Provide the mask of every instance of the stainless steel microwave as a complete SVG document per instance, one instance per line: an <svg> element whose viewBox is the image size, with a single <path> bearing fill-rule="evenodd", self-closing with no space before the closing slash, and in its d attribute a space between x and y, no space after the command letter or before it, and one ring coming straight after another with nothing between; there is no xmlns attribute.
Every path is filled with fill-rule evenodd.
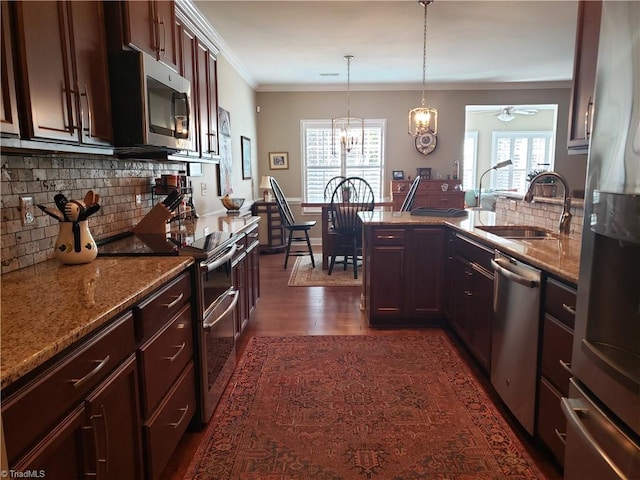
<svg viewBox="0 0 640 480"><path fill-rule="evenodd" d="M194 135L191 120L191 89L190 82L168 67L145 53L136 51L119 51L109 53L109 72L113 121L114 143L116 153L143 156L152 155L156 152L172 152L191 149Z"/></svg>

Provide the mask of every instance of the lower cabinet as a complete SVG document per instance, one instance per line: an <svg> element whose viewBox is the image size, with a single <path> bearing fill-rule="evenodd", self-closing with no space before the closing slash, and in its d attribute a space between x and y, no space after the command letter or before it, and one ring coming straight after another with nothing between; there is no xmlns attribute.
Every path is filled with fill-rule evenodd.
<svg viewBox="0 0 640 480"><path fill-rule="evenodd" d="M109 327L80 346L74 348L51 366L16 391L3 395L2 416L8 459L11 469L22 472L28 470L40 470L49 478L82 479L93 477L100 478L141 479L143 469L139 406L139 395L132 316L130 312L116 319Z"/></svg>
<svg viewBox="0 0 640 480"><path fill-rule="evenodd" d="M251 314L256 305L260 290L259 271L259 242L258 225L256 224L246 232L238 236L236 242L237 248L237 252L232 261L232 272L234 288L239 291L238 301L235 312L236 322L236 336L240 335L248 325Z"/></svg>
<svg viewBox="0 0 640 480"><path fill-rule="evenodd" d="M485 371L489 373L491 354L491 331L493 319L493 298L494 280L490 262L493 257L493 251L488 248L458 234L452 234L453 238L453 254L450 262L451 268L449 307L451 325L461 339Z"/></svg>
<svg viewBox="0 0 640 480"><path fill-rule="evenodd" d="M370 227L365 232L365 254L366 258L365 281L365 302L371 324L387 323L396 324L403 321L440 321L443 317L443 277L445 257L445 229L440 227Z"/></svg>
<svg viewBox="0 0 640 480"><path fill-rule="evenodd" d="M536 428L536 436L548 450L561 467L564 462L564 436L566 432L566 419L561 409L561 398L568 396L570 374L568 369L571 361L576 298L576 292L575 287L548 277L546 282L544 300L544 317L542 327L542 339L539 383L538 388L538 404Z"/></svg>

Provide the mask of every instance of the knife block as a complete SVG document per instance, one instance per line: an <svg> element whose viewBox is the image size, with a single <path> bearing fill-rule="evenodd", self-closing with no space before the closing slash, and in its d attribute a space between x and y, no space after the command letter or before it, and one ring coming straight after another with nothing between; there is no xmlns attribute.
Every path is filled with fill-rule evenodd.
<svg viewBox="0 0 640 480"><path fill-rule="evenodd" d="M132 230L135 233L141 233L166 234L166 223L172 216L171 211L163 204L159 203L154 206L150 212L145 215L142 219Z"/></svg>

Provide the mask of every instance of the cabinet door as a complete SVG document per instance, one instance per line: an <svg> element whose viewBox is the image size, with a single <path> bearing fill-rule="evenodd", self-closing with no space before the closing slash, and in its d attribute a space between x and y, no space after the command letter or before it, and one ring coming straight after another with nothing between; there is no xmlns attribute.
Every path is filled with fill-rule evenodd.
<svg viewBox="0 0 640 480"><path fill-rule="evenodd" d="M26 471L42 472L47 478L71 480L80 480L86 478L84 461L85 449L90 449L93 444L93 440L83 422L84 418L84 408L80 405L55 427L51 431L35 448L11 466L11 469L21 472Z"/></svg>
<svg viewBox="0 0 640 480"><path fill-rule="evenodd" d="M472 274L468 261L456 255L452 261L452 278L451 283L452 287L451 298L451 322L454 329L467 345L470 340L470 331L468 323L470 303L469 298L472 294L471 287L471 278Z"/></svg>
<svg viewBox="0 0 640 480"><path fill-rule="evenodd" d="M0 106L0 127L2 134L10 134L19 135L19 129L13 60L13 46L11 38L11 30L9 12L9 4L7 0L2 0L1 5L1 19L2 23L1 34L1 49L0 53L1 57L0 64L1 92L2 92Z"/></svg>
<svg viewBox="0 0 640 480"><path fill-rule="evenodd" d="M137 1L126 1L121 3L124 9L124 30L125 42L129 45L137 48L157 58L157 53L158 47L156 37L156 29L154 13L153 1L139 0Z"/></svg>
<svg viewBox="0 0 640 480"><path fill-rule="evenodd" d="M201 149L200 140L199 107L198 101L199 95L199 91L197 79L196 57L197 45L197 41L195 35L179 20L177 21L178 39L178 48L180 61L179 68L181 75L189 81L191 85L191 104L192 106L189 119L189 138L192 149L179 152L180 155L185 155L191 157L198 158Z"/></svg>
<svg viewBox="0 0 640 480"><path fill-rule="evenodd" d="M406 285L409 291L409 314L418 317L442 315L443 311L443 286L444 278L443 274L445 258L445 244L446 236L443 228L415 228L411 234L411 252L409 258L413 259L410 264L410 278Z"/></svg>
<svg viewBox="0 0 640 480"><path fill-rule="evenodd" d="M404 312L404 276L405 248L400 246L393 246L383 247L374 247L371 257L369 277L370 281L370 317L400 317Z"/></svg>
<svg viewBox="0 0 640 480"><path fill-rule="evenodd" d="M157 45L157 59L173 68L177 70L177 54L175 32L174 28L176 19L175 14L175 5L173 0L158 0L153 3L155 11L155 18Z"/></svg>
<svg viewBox="0 0 640 480"><path fill-rule="evenodd" d="M602 4L601 0L580 1L578 7L578 19L576 35L573 80L569 115L568 140L568 148L579 153L585 153L588 148L593 110L593 97L594 91Z"/></svg>
<svg viewBox="0 0 640 480"><path fill-rule="evenodd" d="M67 46L69 41L67 21L65 13L66 5L60 2L36 1L32 2L16 2L18 44L17 49L25 54L20 57L20 67L24 82L23 86L27 113L26 119L27 131L22 133L24 137L29 138L69 141L77 141L78 135L74 121L75 117L70 63Z"/></svg>
<svg viewBox="0 0 640 480"><path fill-rule="evenodd" d="M77 84L75 88L79 95L80 107L80 123L82 127L81 138L83 143L90 144L112 144L113 139L110 94L108 75L107 53L105 40L104 21L102 2L82 1L73 1L68 3L73 35L73 57L75 61L77 76Z"/></svg>
<svg viewBox="0 0 640 480"><path fill-rule="evenodd" d="M494 279L492 274L476 264L471 264L472 271L471 282L471 288L472 294L470 307L468 311L468 320L471 331L471 342L470 347L476 358L488 373L489 369L491 356L491 336L493 317L493 301Z"/></svg>
<svg viewBox="0 0 640 480"><path fill-rule="evenodd" d="M141 428L140 417L138 408L139 402L135 356L133 355L98 387L86 402L86 410L95 440L95 451L88 456L89 469L95 473L97 478L131 479L136 480L142 477L141 434Z"/></svg>
<svg viewBox="0 0 640 480"><path fill-rule="evenodd" d="M234 287L238 290L239 294L235 312L236 318L236 329L237 335L240 335L248 323L247 306L247 286L246 282L247 272L247 260L244 251L233 264L233 281Z"/></svg>
<svg viewBox="0 0 640 480"><path fill-rule="evenodd" d="M201 149L200 153L202 158L210 158L218 153L217 110L217 91L216 68L216 61L215 57L206 46L199 42L197 50L198 115L199 113L200 138L199 142Z"/></svg>

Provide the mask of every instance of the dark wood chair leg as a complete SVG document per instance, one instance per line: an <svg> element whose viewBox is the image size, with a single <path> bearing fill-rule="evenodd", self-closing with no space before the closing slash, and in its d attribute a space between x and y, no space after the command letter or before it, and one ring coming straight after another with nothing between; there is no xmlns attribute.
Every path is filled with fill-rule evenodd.
<svg viewBox="0 0 640 480"><path fill-rule="evenodd" d="M308 230L304 230L307 245L309 254L311 258L312 267L315 268L315 262L311 244L310 241Z"/></svg>
<svg viewBox="0 0 640 480"><path fill-rule="evenodd" d="M358 275L357 271L358 267L357 263L358 255L357 240L355 236L354 236L352 240L353 244L353 263L354 275L354 279L358 278L357 274Z"/></svg>
<svg viewBox="0 0 640 480"><path fill-rule="evenodd" d="M289 256L293 237L293 230L289 230L289 233L287 245L285 255L284 269L286 270L287 269L288 261Z"/></svg>

